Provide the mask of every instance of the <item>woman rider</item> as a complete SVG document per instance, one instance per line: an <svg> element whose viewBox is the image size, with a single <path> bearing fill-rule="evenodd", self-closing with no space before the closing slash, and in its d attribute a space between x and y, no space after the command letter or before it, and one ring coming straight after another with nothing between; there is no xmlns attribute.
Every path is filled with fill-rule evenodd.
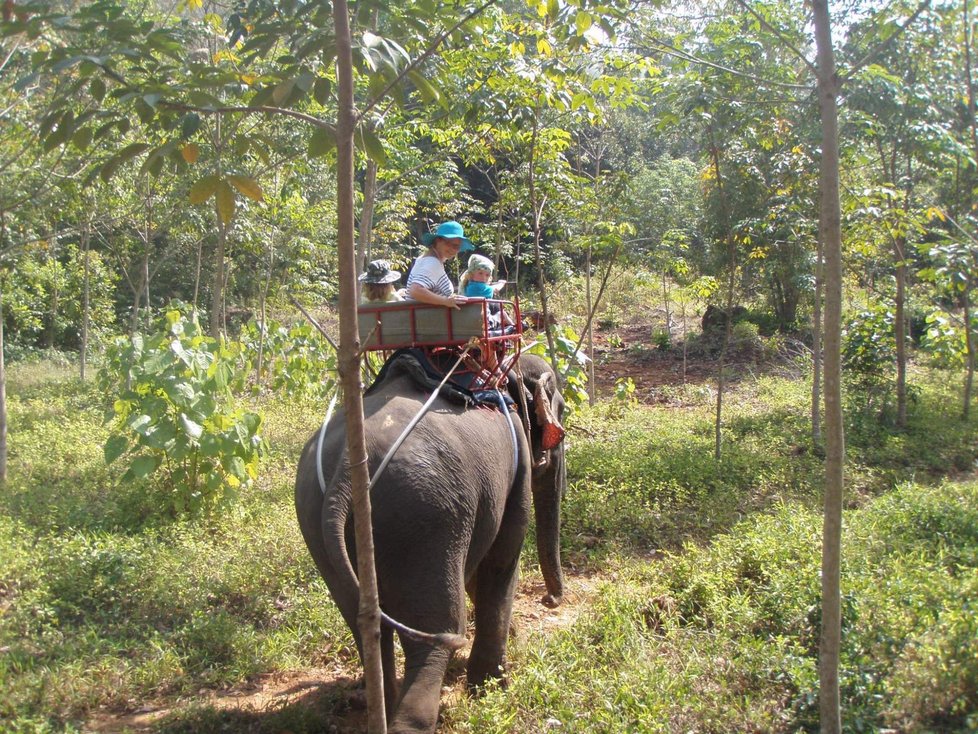
<svg viewBox="0 0 978 734"><path fill-rule="evenodd" d="M434 232L427 232L422 235L422 241L429 249L416 260L407 279L406 292L408 298L431 305L438 305L457 309L467 302L467 298L455 293L455 289L445 270L444 263L461 253L475 249L473 243L465 237L461 224L454 221L448 221L440 224Z"/></svg>

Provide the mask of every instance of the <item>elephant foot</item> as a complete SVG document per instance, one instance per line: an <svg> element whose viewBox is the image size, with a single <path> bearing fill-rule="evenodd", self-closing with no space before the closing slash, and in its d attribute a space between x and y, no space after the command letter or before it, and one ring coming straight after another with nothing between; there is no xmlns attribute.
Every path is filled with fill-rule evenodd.
<svg viewBox="0 0 978 734"><path fill-rule="evenodd" d="M541 603L545 606L552 609L558 607L562 602L562 596L548 593L541 598Z"/></svg>
<svg viewBox="0 0 978 734"><path fill-rule="evenodd" d="M477 660L470 659L467 672L467 688L470 695L479 696L484 694L486 685L491 681L495 681L502 688L506 688L509 683L506 674L506 663L504 658L500 663L486 664L480 664Z"/></svg>

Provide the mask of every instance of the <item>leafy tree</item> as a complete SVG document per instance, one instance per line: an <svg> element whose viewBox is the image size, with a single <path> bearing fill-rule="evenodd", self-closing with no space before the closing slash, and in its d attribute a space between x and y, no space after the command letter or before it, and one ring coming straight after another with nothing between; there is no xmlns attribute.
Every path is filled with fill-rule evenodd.
<svg viewBox="0 0 978 734"><path fill-rule="evenodd" d="M226 505L258 476L259 461L263 448L259 433L261 417L235 405L232 388L246 372L239 367L240 346L206 336L194 316L188 316L178 307L167 310L162 328L151 335L119 339L108 352L101 382L107 394L116 396L110 416L113 430L105 446L105 460L110 464L125 456L129 462L122 479L143 479L158 475L162 491L161 506L177 517L194 516Z"/></svg>

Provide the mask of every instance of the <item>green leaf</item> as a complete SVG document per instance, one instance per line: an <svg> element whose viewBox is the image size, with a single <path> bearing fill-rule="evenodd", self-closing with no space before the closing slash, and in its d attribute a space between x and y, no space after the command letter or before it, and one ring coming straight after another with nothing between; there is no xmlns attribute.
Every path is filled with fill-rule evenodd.
<svg viewBox="0 0 978 734"><path fill-rule="evenodd" d="M216 192L220 179L214 175L208 175L198 180L191 188L188 197L191 204L197 205L205 202Z"/></svg>
<svg viewBox="0 0 978 734"><path fill-rule="evenodd" d="M356 138L360 145L365 151L369 158L380 166L386 165L387 159L386 152L381 141L371 129L362 127L357 130Z"/></svg>
<svg viewBox="0 0 978 734"><path fill-rule="evenodd" d="M152 419L149 415L143 414L139 414L130 419L127 424L130 429L136 433L142 435L146 435L152 423Z"/></svg>
<svg viewBox="0 0 978 734"><path fill-rule="evenodd" d="M139 456L134 459L130 466L130 470L134 477L139 478L144 478L156 470L158 463L157 458L150 456Z"/></svg>
<svg viewBox="0 0 978 734"><path fill-rule="evenodd" d="M184 138L188 138L194 135L199 130L201 123L201 117L196 113L189 113L181 119L181 136Z"/></svg>
<svg viewBox="0 0 978 734"><path fill-rule="evenodd" d="M438 101L441 97L440 91L435 87L422 75L416 71L410 71L408 74L409 79L413 82L425 104Z"/></svg>
<svg viewBox="0 0 978 734"><path fill-rule="evenodd" d="M277 106L283 106L289 99L295 87L296 79L287 79L277 85L272 93L272 98Z"/></svg>
<svg viewBox="0 0 978 734"><path fill-rule="evenodd" d="M336 148L336 143L334 130L327 128L317 128L313 133L309 142L307 153L310 158L322 157Z"/></svg>
<svg viewBox="0 0 978 734"><path fill-rule="evenodd" d="M194 440L199 440L203 432L203 427L189 418L186 414L182 413L179 415L181 424L186 434Z"/></svg>
<svg viewBox="0 0 978 734"><path fill-rule="evenodd" d="M108 182L120 166L148 149L150 145L146 143L134 143L127 146L110 158L101 168L100 175L103 181Z"/></svg>
<svg viewBox="0 0 978 734"><path fill-rule="evenodd" d="M94 77L89 86L89 93L96 101L101 102L104 98L106 91L106 87L104 81L98 77Z"/></svg>
<svg viewBox="0 0 978 734"><path fill-rule="evenodd" d="M114 435L108 439L104 447L104 460L107 465L111 464L128 450L129 446L129 441L127 437L123 435Z"/></svg>
<svg viewBox="0 0 978 734"><path fill-rule="evenodd" d="M329 101L331 90L331 83L329 79L325 77L320 77L316 79L313 88L313 96L318 104L325 106Z"/></svg>
<svg viewBox="0 0 978 734"><path fill-rule="evenodd" d="M91 144L93 140L94 130L90 127L84 127L77 131L72 138L72 144L77 150L82 151L86 150Z"/></svg>

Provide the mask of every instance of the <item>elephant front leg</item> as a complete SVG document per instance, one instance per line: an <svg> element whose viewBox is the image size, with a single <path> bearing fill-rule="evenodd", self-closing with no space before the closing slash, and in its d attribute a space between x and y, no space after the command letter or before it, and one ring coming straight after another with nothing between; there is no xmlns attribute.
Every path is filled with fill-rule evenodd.
<svg viewBox="0 0 978 734"><path fill-rule="evenodd" d="M518 573L518 555L506 566L500 567L484 562L478 570L473 601L475 616L475 634L467 668L467 682L470 689L478 689L491 679L500 679L504 677L506 646Z"/></svg>

